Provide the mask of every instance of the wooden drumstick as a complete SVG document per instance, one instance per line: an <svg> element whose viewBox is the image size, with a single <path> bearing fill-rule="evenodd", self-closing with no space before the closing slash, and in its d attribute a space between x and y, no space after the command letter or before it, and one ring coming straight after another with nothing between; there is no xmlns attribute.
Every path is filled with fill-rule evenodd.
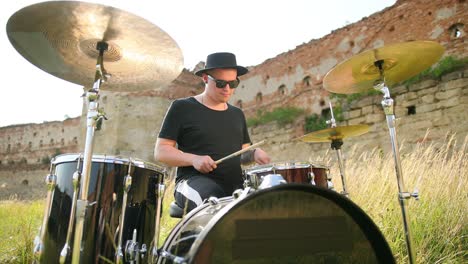
<svg viewBox="0 0 468 264"><path fill-rule="evenodd" d="M259 142L252 145L248 147L233 153L214 162L217 164L217 165L223 161L230 158L237 156L251 149L261 145L265 143L265 140L263 140Z"/></svg>

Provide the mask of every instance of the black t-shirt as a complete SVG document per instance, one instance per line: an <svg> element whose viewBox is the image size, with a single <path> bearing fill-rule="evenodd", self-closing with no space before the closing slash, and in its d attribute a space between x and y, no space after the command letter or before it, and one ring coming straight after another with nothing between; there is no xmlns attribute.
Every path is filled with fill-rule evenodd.
<svg viewBox="0 0 468 264"><path fill-rule="evenodd" d="M241 149L243 144L251 143L248 132L244 114L240 109L229 104L226 110L222 111L213 110L200 103L193 97L174 100L167 112L158 137L177 141L178 149L184 152L199 155L208 155L215 161ZM213 179L220 184L227 193L232 193L232 191L242 186L242 173L240 163L240 155L219 163L216 169L208 174L203 174ZM198 171L192 166L178 168L176 181L178 182L191 176L202 173Z"/></svg>

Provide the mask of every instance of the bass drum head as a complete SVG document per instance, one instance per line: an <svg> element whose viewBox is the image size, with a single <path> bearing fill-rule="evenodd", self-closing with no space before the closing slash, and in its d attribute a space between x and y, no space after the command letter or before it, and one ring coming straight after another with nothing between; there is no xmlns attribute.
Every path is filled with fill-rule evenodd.
<svg viewBox="0 0 468 264"><path fill-rule="evenodd" d="M356 205L348 199L332 191L302 184L290 184L276 186L269 189L254 192L243 199L238 199L227 205L217 213L212 218L194 242L185 259L190 263L395 263L392 253L385 239L377 227L367 215Z"/></svg>

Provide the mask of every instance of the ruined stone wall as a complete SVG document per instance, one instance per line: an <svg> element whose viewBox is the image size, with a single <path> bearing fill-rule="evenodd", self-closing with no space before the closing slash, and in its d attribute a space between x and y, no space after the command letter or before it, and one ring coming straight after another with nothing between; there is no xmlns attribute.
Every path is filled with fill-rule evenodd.
<svg viewBox="0 0 468 264"><path fill-rule="evenodd" d="M77 150L79 142L80 132L80 117L66 119L62 122L58 121L50 122L45 122L41 124L28 124L8 126L0 129L0 168L5 167L18 165L37 164L42 164L58 152L63 153Z"/></svg>
<svg viewBox="0 0 468 264"><path fill-rule="evenodd" d="M249 73L242 78L242 84L231 99L232 103L241 106L248 116L252 116L260 109L268 111L281 106L296 106L306 109L311 113L320 114L321 110L329 106L323 102L327 102L329 93L322 88L321 83L326 73L339 63L353 56L366 50L396 43L413 40L430 40L438 42L446 48L445 56L449 55L461 58L468 57L468 46L466 42L466 31L468 3L463 0L442 0L438 1L422 0L400 0L394 5L352 24L336 30L318 40L314 40L296 47L296 49L286 52L266 61L261 64L251 68Z"/></svg>
<svg viewBox="0 0 468 264"><path fill-rule="evenodd" d="M46 176L49 171L49 165L38 165L19 166L11 167L8 169L0 169L0 200L17 199L25 200L45 198L47 190L45 180Z"/></svg>
<svg viewBox="0 0 468 264"><path fill-rule="evenodd" d="M456 141L453 146L461 146L468 135L468 68L442 76L441 80L426 79L422 81L408 86L404 85L396 87L392 90L394 94L396 122L396 129L399 145L404 151L410 151L419 143L441 143L448 137L453 136ZM253 142L268 141L263 147L271 156L273 162L297 161L316 162L320 163L326 154L331 155L333 161L332 165L336 166L335 151L331 149L330 143L306 143L296 139L305 134L304 127L304 121L299 120L294 123L281 127L275 123L249 128ZM387 153L391 153L391 142L385 115L381 105L382 95L375 95L366 97L350 102L343 113L345 120L337 125L339 126L354 125L360 124L369 126L369 132L361 136L346 138L342 147L343 151L355 148L368 151L375 148Z"/></svg>
<svg viewBox="0 0 468 264"><path fill-rule="evenodd" d="M63 121L45 122L41 124L27 124L4 127L0 129L0 199L34 199L45 197L45 177L49 170L51 158L60 153L74 153L78 152L80 134L80 117L67 119Z"/></svg>

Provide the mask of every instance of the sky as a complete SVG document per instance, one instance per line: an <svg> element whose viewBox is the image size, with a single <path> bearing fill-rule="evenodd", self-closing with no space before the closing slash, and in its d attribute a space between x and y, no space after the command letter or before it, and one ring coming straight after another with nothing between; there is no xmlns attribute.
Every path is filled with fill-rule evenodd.
<svg viewBox="0 0 468 264"><path fill-rule="evenodd" d="M147 20L166 32L178 45L183 55L185 68L192 69L197 63L206 59L207 54L222 51L232 52L236 54L238 64L244 66L254 66L313 39L319 39L334 30L358 21L363 18L394 4L397 0L322 0L318 1L306 0L285 0L268 1L238 0L234 1L206 0L189 1L185 0L94 0L89 2L111 6L133 14ZM53 121L61 121L69 117L76 117L82 113L82 86L74 84L43 71L22 57L11 44L7 36L6 27L8 20L14 13L27 6L44 1L24 0L0 1L0 22L2 30L0 34L1 82L0 127L17 124L38 123Z"/></svg>

